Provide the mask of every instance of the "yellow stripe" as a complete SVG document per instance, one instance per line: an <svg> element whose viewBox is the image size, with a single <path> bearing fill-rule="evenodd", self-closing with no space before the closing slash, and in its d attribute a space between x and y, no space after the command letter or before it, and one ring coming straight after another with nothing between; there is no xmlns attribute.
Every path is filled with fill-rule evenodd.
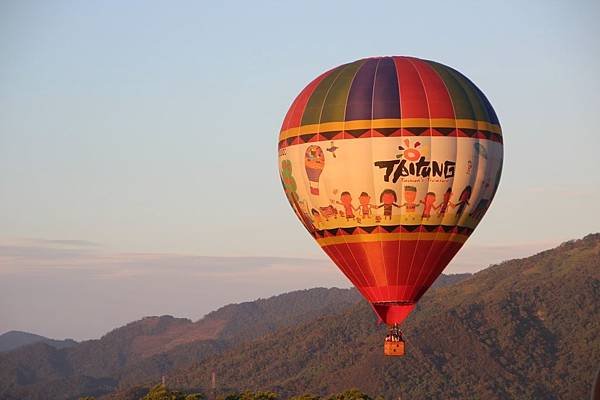
<svg viewBox="0 0 600 400"><path fill-rule="evenodd" d="M280 132L279 141L304 134L310 134L320 132L352 130L356 129L399 128L416 128L420 127L451 128L479 129L501 134L501 130L500 126L484 121L480 121L464 119L454 119L440 118L436 119L410 118L402 119L386 119L343 121L339 122L330 122L319 124L314 124L306 125L285 130Z"/></svg>
<svg viewBox="0 0 600 400"><path fill-rule="evenodd" d="M463 243L467 240L468 235L453 233L437 232L415 232L411 233L382 233L360 234L337 236L316 239L320 246L324 246L347 243L370 242L389 241L418 240L454 241L452 242Z"/></svg>

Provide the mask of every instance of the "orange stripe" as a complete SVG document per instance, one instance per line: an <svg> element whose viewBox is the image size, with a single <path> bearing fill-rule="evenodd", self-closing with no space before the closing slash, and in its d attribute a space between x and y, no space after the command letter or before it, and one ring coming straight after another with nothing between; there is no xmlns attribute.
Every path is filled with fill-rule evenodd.
<svg viewBox="0 0 600 400"><path fill-rule="evenodd" d="M464 234L435 232L415 232L411 233L404 232L400 233L380 233L362 234L342 235L316 239L320 246L324 247L324 246L347 243L377 242L382 241L408 241L413 240L450 241L460 243L464 243L467 239L469 235Z"/></svg>

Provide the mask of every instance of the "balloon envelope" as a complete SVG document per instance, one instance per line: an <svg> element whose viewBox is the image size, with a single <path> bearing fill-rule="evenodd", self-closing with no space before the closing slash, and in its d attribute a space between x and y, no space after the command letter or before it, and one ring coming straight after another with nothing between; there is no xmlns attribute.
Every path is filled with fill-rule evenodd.
<svg viewBox="0 0 600 400"><path fill-rule="evenodd" d="M470 80L456 70L435 62L409 57L376 57L360 60L334 68L313 80L296 98L285 117L279 137L279 169L286 196L299 219L326 253L369 302L382 320L388 324L401 323L469 237L489 207L499 183L503 157L502 136L498 118L486 97Z"/></svg>

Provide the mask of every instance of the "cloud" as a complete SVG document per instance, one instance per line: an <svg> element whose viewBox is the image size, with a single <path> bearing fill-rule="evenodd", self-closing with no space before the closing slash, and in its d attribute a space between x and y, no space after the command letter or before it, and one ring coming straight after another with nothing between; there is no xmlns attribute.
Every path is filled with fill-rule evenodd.
<svg viewBox="0 0 600 400"><path fill-rule="evenodd" d="M13 329L29 331L53 337L95 338L115 327L148 315L168 314L196 319L225 304L263 298L293 290L322 286L350 287L350 283L330 260L275 257L214 257L180 254L158 253L114 253L98 244L74 240L17 239L0 241L0 332ZM495 245L466 245L445 271L447 273L474 272L494 263L513 258L524 257L553 246L558 243L548 242Z"/></svg>
<svg viewBox="0 0 600 400"><path fill-rule="evenodd" d="M213 257L179 254L157 253L113 253L98 245L82 245L76 241L20 240L0 240L0 332L13 329L29 331L53 337L95 338L115 327L145 316L168 314L196 319L213 310L226 304L263 298L293 290L322 286L350 287L349 283L329 260L273 257Z"/></svg>

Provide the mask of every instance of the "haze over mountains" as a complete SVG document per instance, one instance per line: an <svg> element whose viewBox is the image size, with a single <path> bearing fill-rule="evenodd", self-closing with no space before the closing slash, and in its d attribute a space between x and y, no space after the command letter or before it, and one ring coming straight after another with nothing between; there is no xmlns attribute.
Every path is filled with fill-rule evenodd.
<svg viewBox="0 0 600 400"><path fill-rule="evenodd" d="M546 399L585 398L589 395L594 374L600 363L600 234L594 234L527 258L501 263L473 275L447 276L441 278L436 289L430 290L404 325L407 342L407 356L401 359L382 357L382 341L386 327L379 326L369 306L351 289L311 289L224 307L196 322L168 316L145 318L114 330L98 340L86 341L68 348L58 349L43 343L37 343L0 355L0 399L67 399L85 395L104 396L117 399L136 398L166 374L168 386L208 391L211 370L216 372L219 394L244 389L267 389L276 391L284 398L294 394L311 393L322 395L356 387L373 395L416 399L437 398L542 398Z"/></svg>
<svg viewBox="0 0 600 400"><path fill-rule="evenodd" d="M42 342L58 349L70 347L78 343L72 339L58 340L52 339L42 336L26 332L16 331L10 331L0 335L0 352L10 351L30 344Z"/></svg>

